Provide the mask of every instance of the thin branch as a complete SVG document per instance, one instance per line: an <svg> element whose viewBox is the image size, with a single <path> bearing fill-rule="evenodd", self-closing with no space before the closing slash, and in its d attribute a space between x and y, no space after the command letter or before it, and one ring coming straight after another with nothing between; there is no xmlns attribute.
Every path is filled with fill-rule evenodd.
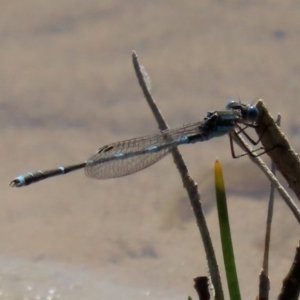
<svg viewBox="0 0 300 300"><path fill-rule="evenodd" d="M260 157L252 156L253 155L248 155L251 161L255 163L263 172L266 175L270 182L272 182L280 195L285 202L291 210L299 224L300 224L300 212L299 210L292 199L287 192L264 162L263 161ZM242 137L234 132L232 135L232 137L234 140L243 150L249 152L247 153L252 153L253 149L248 145Z"/></svg>
<svg viewBox="0 0 300 300"><path fill-rule="evenodd" d="M296 300L299 298L300 290L300 249L299 245L298 245L293 263L287 275L283 281L283 286L280 294L278 298L278 300Z"/></svg>
<svg viewBox="0 0 300 300"><path fill-rule="evenodd" d="M258 299L261 300L268 300L269 298L270 282L268 275L269 261L269 254L271 234L271 229L273 216L274 204L274 199L275 187L273 183L271 181L270 188L270 193L269 197L268 210L266 224L265 243L263 261L263 265L262 270L259 277L259 295ZM275 164L271 161L271 171L276 177L276 168ZM282 116L278 115L276 122L279 127L281 122L281 117Z"/></svg>
<svg viewBox="0 0 300 300"><path fill-rule="evenodd" d="M209 278L207 277L197 277L195 278L194 279L194 287L196 290L198 294L199 300L210 300L211 298L209 290Z"/></svg>
<svg viewBox="0 0 300 300"><path fill-rule="evenodd" d="M268 277L265 273L264 270L262 270L259 276L259 295L257 299L260 300L267 300L269 299L270 281Z"/></svg>
<svg viewBox="0 0 300 300"><path fill-rule="evenodd" d="M210 274L215 291L216 299L224 299L224 298L220 275L212 243L206 222L200 201L200 197L197 185L191 177L185 164L181 154L176 146L172 151L172 156L179 172L184 186L187 191L196 219L199 231L201 235L205 250ZM165 121L150 92L144 77L145 73L145 69L140 66L137 55L134 51L132 57L134 68L140 85L143 91L145 97L153 113L161 131L169 129Z"/></svg>
<svg viewBox="0 0 300 300"><path fill-rule="evenodd" d="M271 182L270 187L270 193L269 198L268 211L266 225L265 246L263 262L263 269L265 272L266 276L268 276L268 271L269 251L270 246L271 230L272 220L273 216L274 204L274 197L275 187L274 183ZM276 167L273 161L271 163L271 171L276 177ZM279 114L276 121L276 125L280 126L281 121L281 117Z"/></svg>
<svg viewBox="0 0 300 300"><path fill-rule="evenodd" d="M276 124L272 116L271 116L262 100L259 100L257 104L260 114L259 122L259 127L256 129L259 136L264 132L265 132L262 137L261 142L271 159L288 183L290 188L294 191L300 202L300 163L298 154L293 150L284 134L281 130ZM274 148L271 152L267 149L271 149Z"/></svg>

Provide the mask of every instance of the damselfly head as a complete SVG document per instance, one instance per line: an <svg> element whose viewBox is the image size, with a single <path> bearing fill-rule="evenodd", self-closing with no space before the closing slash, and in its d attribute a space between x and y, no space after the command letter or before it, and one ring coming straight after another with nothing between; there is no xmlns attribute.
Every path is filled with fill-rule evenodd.
<svg viewBox="0 0 300 300"><path fill-rule="evenodd" d="M244 104L239 101L233 100L232 100L227 103L226 108L228 110L238 110L241 112L242 116L243 119L248 122L253 123L258 120L258 110L256 106L251 104L251 105Z"/></svg>

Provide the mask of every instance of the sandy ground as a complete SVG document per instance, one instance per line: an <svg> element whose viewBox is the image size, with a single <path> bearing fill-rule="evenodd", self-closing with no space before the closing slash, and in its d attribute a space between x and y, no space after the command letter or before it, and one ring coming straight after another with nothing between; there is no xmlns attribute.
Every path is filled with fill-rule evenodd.
<svg viewBox="0 0 300 300"><path fill-rule="evenodd" d="M289 1L168 1L24 0L1 1L0 35L1 39L0 97L1 163L0 177L1 193L0 228L0 299L186 299L189 294L196 300L192 278L207 274L205 254L187 197L175 167L170 157L135 175L113 180L99 181L88 179L82 171L20 189L8 188L9 181L20 173L84 161L98 148L108 143L154 132L157 127L136 80L131 61L131 51L136 50L151 79L152 91L171 128L190 121L201 120L207 111L224 108L228 100L239 98L247 104L263 97L272 114L280 112L283 118L283 129L296 151L300 148L299 132L300 86L300 4L297 0ZM227 137L181 148L201 192L202 202L223 274L213 183L213 164L217 156L224 167L234 244L243 299L254 299L258 289L258 276L261 266L269 184L266 179L246 158L232 161ZM299 226L283 202L277 196L270 260L271 298L275 298L291 263L299 237Z"/></svg>

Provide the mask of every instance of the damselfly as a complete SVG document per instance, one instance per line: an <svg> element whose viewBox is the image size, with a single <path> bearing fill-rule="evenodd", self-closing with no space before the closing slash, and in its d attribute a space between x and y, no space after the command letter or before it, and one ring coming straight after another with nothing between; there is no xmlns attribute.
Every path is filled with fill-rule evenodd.
<svg viewBox="0 0 300 300"><path fill-rule="evenodd" d="M114 178L128 175L139 171L152 165L167 155L175 147L180 145L206 141L215 137L219 137L232 132L237 128L242 131L240 125L253 126L257 120L258 116L258 111L256 106L243 104L235 101L232 101L227 104L225 111L220 111L208 112L203 121L186 124L179 128L165 131L152 135L121 141L101 147L95 154L86 161L78 164L60 167L51 170L39 171L16 177L9 185L13 187L22 187L54 176L63 175L76 170L84 168L86 176L96 179L103 179Z"/></svg>

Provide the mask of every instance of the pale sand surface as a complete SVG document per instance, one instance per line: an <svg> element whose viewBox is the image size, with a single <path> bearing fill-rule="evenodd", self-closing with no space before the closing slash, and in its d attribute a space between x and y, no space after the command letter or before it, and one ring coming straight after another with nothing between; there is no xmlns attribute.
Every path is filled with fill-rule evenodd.
<svg viewBox="0 0 300 300"><path fill-rule="evenodd" d="M188 200L171 157L137 174L119 179L104 181L91 180L81 171L22 189L10 189L7 184L18 174L39 169L80 162L88 158L97 148L111 142L154 132L157 128L137 83L131 63L131 51L135 49L151 77L152 92L171 127L201 119L208 110L223 109L230 98L238 98L247 103L263 98L274 116L280 111L283 118L283 129L296 151L300 148L299 132L300 86L300 5L298 1L128 1L9 0L1 2L0 34L1 40L0 96L1 160L0 178L1 192L0 231L1 299L186 299L188 294L197 299L191 278L207 274L205 256ZM182 152L201 192L203 205L223 275L213 184L213 164L217 156L224 166L233 236L243 299L254 299L257 293L258 274L261 266L269 182L247 158L232 161L227 137L205 143L182 147ZM299 226L283 202L277 198L270 260L271 295L274 299L289 268L299 237Z"/></svg>

